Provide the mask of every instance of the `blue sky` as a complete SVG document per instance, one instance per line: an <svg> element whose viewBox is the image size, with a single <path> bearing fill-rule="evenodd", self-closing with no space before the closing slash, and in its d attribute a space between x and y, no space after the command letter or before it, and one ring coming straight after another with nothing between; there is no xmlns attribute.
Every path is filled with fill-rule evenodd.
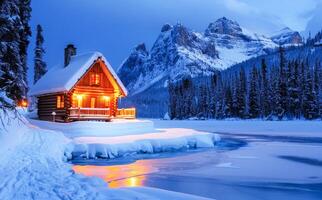
<svg viewBox="0 0 322 200"><path fill-rule="evenodd" d="M199 31L204 31L210 22L214 21L220 17L225 16L238 22L244 27L251 31L266 34L276 31L286 26L299 31L305 31L307 25L311 19L316 19L322 0L272 0L268 1L250 0L116 0L32 0L32 18L31 23L33 34L29 50L29 67L33 69L33 54L35 30L37 24L42 24L44 31L46 53L45 60L49 67L63 62L63 50L66 44L70 43L74 43L78 49L78 53L90 51L101 51L116 69L129 54L132 48L139 43L145 42L149 49L158 35L163 24L168 23L173 24L180 22L192 29ZM316 28L313 23L310 28ZM32 72L29 72L30 78L32 77Z"/></svg>

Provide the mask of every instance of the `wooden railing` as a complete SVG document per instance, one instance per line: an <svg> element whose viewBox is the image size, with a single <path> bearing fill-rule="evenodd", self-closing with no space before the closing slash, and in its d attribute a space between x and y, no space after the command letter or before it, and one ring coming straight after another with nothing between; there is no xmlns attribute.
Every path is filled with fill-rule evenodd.
<svg viewBox="0 0 322 200"><path fill-rule="evenodd" d="M136 117L136 109L134 108L125 108L123 109L118 109L117 111L116 118L131 119L137 118Z"/></svg>
<svg viewBox="0 0 322 200"><path fill-rule="evenodd" d="M70 113L69 118L74 119L85 119L83 120L90 119L110 119L115 117L111 116L111 112L109 108L80 108L76 107L78 108L70 108ZM116 118L127 119L132 119L136 118L136 109L134 108L125 108L123 109L117 109L116 116Z"/></svg>
<svg viewBox="0 0 322 200"><path fill-rule="evenodd" d="M110 109L108 108L70 108L70 118L109 118L110 116Z"/></svg>

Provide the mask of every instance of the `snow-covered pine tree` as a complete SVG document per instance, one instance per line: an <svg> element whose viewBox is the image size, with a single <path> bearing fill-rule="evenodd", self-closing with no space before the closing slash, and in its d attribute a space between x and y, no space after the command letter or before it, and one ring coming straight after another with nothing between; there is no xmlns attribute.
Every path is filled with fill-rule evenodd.
<svg viewBox="0 0 322 200"><path fill-rule="evenodd" d="M232 117L233 109L233 103L232 94L230 86L226 86L225 91L225 97L224 95L225 101L224 116L225 118L229 118Z"/></svg>
<svg viewBox="0 0 322 200"><path fill-rule="evenodd" d="M29 23L31 16L31 0L19 0L18 2L19 12L19 16L21 23L22 27L19 32L20 39L19 42L19 47L21 62L23 70L22 71L22 76L24 83L23 93L25 98L27 97L28 87L27 73L28 69L27 62L27 51L29 43L29 38L31 35L31 29L29 25Z"/></svg>
<svg viewBox="0 0 322 200"><path fill-rule="evenodd" d="M234 117L238 117L238 109L239 111L238 106L238 100L237 102L238 96L237 91L239 80L237 73L236 74L235 72L234 77L231 84L232 90L231 88L232 92L232 116Z"/></svg>
<svg viewBox="0 0 322 200"><path fill-rule="evenodd" d="M260 113L259 103L258 96L259 92L258 91L258 75L257 68L254 66L249 77L250 77L249 84L248 103L248 114L250 118L258 118Z"/></svg>
<svg viewBox="0 0 322 200"><path fill-rule="evenodd" d="M280 65L279 68L279 77L278 90L277 109L277 115L280 120L285 116L287 109L287 77L285 64L286 66L285 51L284 49L281 45L279 48Z"/></svg>
<svg viewBox="0 0 322 200"><path fill-rule="evenodd" d="M270 103L270 113L268 117L270 119L272 119L273 116L277 116L277 109L278 101L277 103L278 97L278 85L279 79L278 74L279 76L279 70L277 67L273 66L270 70L269 77L269 81L268 90L269 88L268 96L268 100Z"/></svg>
<svg viewBox="0 0 322 200"><path fill-rule="evenodd" d="M217 103L216 104L217 97L216 99L217 91L216 92L217 85L218 73L220 73L221 72L216 72L209 78L211 79L210 82L210 103L209 107L210 111L210 116L213 118L215 118L216 114L216 105Z"/></svg>
<svg viewBox="0 0 322 200"><path fill-rule="evenodd" d="M25 98L27 85L24 77L26 73L26 69L23 62L25 58L21 58L26 55L23 53L22 46L24 38L21 38L24 32L24 25L21 20L20 16L21 8L19 8L20 2L21 1L15 0L6 1L0 1L0 68L0 87L2 92L5 92L6 96L10 98L15 102L19 101L24 98Z"/></svg>
<svg viewBox="0 0 322 200"><path fill-rule="evenodd" d="M183 105L183 113L182 118L186 118L192 116L192 81L190 77L184 79L182 84L183 86L183 100L184 98Z"/></svg>
<svg viewBox="0 0 322 200"><path fill-rule="evenodd" d="M298 80L299 78L300 92L300 96L301 112L301 116L304 116L304 99L305 83L306 78L305 73L305 69L304 62L302 59L299 65L299 76Z"/></svg>
<svg viewBox="0 0 322 200"><path fill-rule="evenodd" d="M313 87L315 103L316 104L315 106L317 110L317 115L318 117L322 117L322 107L321 90L321 71L320 62L318 61L316 61L314 68L314 85Z"/></svg>
<svg viewBox="0 0 322 200"><path fill-rule="evenodd" d="M261 112L261 116L266 118L270 113L270 103L268 100L268 90L269 92L268 85L267 70L267 66L265 60L266 59L262 59L261 64L261 85L260 90L261 88L260 94L260 98Z"/></svg>
<svg viewBox="0 0 322 200"><path fill-rule="evenodd" d="M184 100L183 95L183 91L181 82L177 82L179 83L176 83L175 92L176 95L174 96L178 99L176 99L175 110L176 115L175 116L176 119L182 119L183 115L183 105L182 105Z"/></svg>
<svg viewBox="0 0 322 200"><path fill-rule="evenodd" d="M247 83L245 71L243 67L242 67L239 73L238 86L236 90L237 90L237 101L238 117L243 118L245 118L246 110L246 95L247 91L246 87Z"/></svg>
<svg viewBox="0 0 322 200"><path fill-rule="evenodd" d="M304 117L311 120L317 118L317 109L316 104L315 93L313 87L313 81L311 71L308 63L306 60L304 67L305 65L305 73L304 71L305 79L304 88L303 107Z"/></svg>
<svg viewBox="0 0 322 200"><path fill-rule="evenodd" d="M198 102L197 107L198 105L197 111L198 109L197 113L198 117L207 118L208 116L208 97L206 85L203 83L199 83L198 91L198 95L196 97L198 98Z"/></svg>
<svg viewBox="0 0 322 200"><path fill-rule="evenodd" d="M217 76L216 94L216 112L215 110L216 115L215 118L218 119L223 119L224 117L224 108L225 104L224 97L223 83L221 73L218 73Z"/></svg>
<svg viewBox="0 0 322 200"><path fill-rule="evenodd" d="M171 119L175 119L176 117L176 99L175 88L175 84L170 80L168 80L168 86L169 102L168 111L170 118Z"/></svg>
<svg viewBox="0 0 322 200"><path fill-rule="evenodd" d="M288 112L289 112L289 116L293 118L300 118L301 116L301 105L300 94L301 96L300 89L301 89L299 83L299 62L296 60L297 61L289 62L289 77L288 84L289 104L288 102L289 107Z"/></svg>
<svg viewBox="0 0 322 200"><path fill-rule="evenodd" d="M47 68L46 64L43 59L43 54L44 56L45 51L43 47L44 39L42 34L43 30L40 24L37 25L36 45L34 52L35 52L34 63L34 84L47 72Z"/></svg>

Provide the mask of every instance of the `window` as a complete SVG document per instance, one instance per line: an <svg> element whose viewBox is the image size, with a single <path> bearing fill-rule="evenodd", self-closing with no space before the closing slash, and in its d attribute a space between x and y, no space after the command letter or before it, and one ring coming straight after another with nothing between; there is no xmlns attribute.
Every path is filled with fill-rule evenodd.
<svg viewBox="0 0 322 200"><path fill-rule="evenodd" d="M104 104L105 102L105 107L109 108L110 106L110 97L108 96L103 96Z"/></svg>
<svg viewBox="0 0 322 200"><path fill-rule="evenodd" d="M100 85L100 80L101 82L100 77L101 77L99 73L92 73L90 76L90 85L92 86L96 86Z"/></svg>
<svg viewBox="0 0 322 200"><path fill-rule="evenodd" d="M95 108L96 100L96 98L92 97L91 100L91 108Z"/></svg>
<svg viewBox="0 0 322 200"><path fill-rule="evenodd" d="M58 96L57 97L57 108L64 108L64 95L60 95Z"/></svg>

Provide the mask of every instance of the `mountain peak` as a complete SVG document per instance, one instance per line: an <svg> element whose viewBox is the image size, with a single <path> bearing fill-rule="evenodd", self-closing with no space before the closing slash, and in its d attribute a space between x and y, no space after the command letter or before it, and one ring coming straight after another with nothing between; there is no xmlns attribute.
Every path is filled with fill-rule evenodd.
<svg viewBox="0 0 322 200"><path fill-rule="evenodd" d="M161 32L166 32L172 29L172 26L170 24L167 24L163 25L163 26L161 30Z"/></svg>
<svg viewBox="0 0 322 200"><path fill-rule="evenodd" d="M142 44L138 44L134 49L136 51L143 52L147 52L146 46L145 43L140 43Z"/></svg>
<svg viewBox="0 0 322 200"><path fill-rule="evenodd" d="M271 39L276 43L282 45L292 45L297 44L295 45L302 44L302 38L299 32L293 30L288 27L286 27L272 34Z"/></svg>
<svg viewBox="0 0 322 200"><path fill-rule="evenodd" d="M206 35L208 36L214 34L225 34L233 36L237 36L241 34L242 34L242 30L240 26L237 22L226 18L227 17L223 17L218 19L214 22L209 24L208 28L206 30Z"/></svg>

